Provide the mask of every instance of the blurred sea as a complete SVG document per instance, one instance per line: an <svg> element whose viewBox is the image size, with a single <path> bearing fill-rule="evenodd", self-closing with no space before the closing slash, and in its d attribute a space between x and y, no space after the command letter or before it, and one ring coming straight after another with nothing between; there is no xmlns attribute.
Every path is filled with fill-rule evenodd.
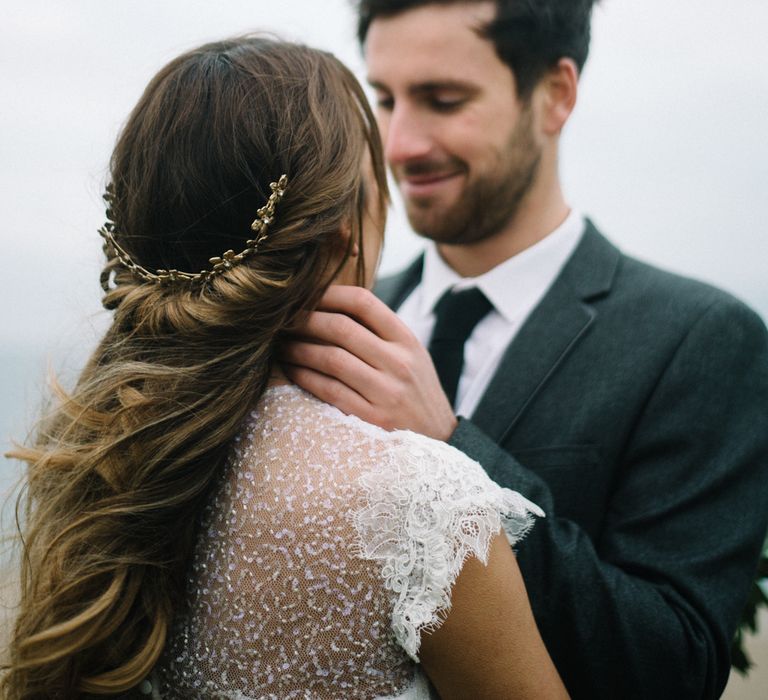
<svg viewBox="0 0 768 700"><path fill-rule="evenodd" d="M0 453L5 454L11 447L13 441L23 441L31 426L36 409L42 405L42 386L44 381L45 371L43 356L27 348L6 346L0 349ZM0 532L7 534L12 526L14 517L14 495L12 491L21 474L21 467L19 463L0 456ZM6 547L0 549L0 563L5 561Z"/></svg>
<svg viewBox="0 0 768 700"><path fill-rule="evenodd" d="M87 349L66 352L21 344L10 344L6 341L5 347L0 347L0 455L8 451L14 442L24 442L38 419L49 396L47 381L51 370L66 386L71 386L78 369L85 361ZM21 473L21 463L0 456L0 531L5 534L12 525L14 516L14 488L18 483Z"/></svg>
<svg viewBox="0 0 768 700"><path fill-rule="evenodd" d="M3 347L0 351L0 450L4 453L11 447L14 440L19 441L24 439L34 420L35 412L42 405L43 389L45 378L45 360L42 354L28 348L18 347ZM9 489L18 477L19 465L3 457L0 461L0 492L4 501Z"/></svg>

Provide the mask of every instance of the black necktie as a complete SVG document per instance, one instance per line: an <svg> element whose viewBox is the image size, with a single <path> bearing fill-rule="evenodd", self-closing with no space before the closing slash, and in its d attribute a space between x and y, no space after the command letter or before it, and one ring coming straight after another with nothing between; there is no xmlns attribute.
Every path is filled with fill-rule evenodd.
<svg viewBox="0 0 768 700"><path fill-rule="evenodd" d="M436 321L428 347L443 388L451 404L455 403L456 393L464 359L464 344L476 325L491 309L492 305L481 291L475 287L456 292L449 290L441 297L435 308Z"/></svg>

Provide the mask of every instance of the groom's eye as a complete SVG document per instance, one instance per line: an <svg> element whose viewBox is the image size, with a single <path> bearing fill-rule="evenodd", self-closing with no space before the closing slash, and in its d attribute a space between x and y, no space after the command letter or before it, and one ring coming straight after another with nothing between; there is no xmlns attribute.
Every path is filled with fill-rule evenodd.
<svg viewBox="0 0 768 700"><path fill-rule="evenodd" d="M432 110L436 112L448 113L460 109L473 97L475 90L464 86L434 84L423 91L423 99L425 104Z"/></svg>
<svg viewBox="0 0 768 700"><path fill-rule="evenodd" d="M444 112L449 112L454 111L461 107L466 101L464 98L452 97L441 97L437 96L430 99L430 105L435 111Z"/></svg>
<svg viewBox="0 0 768 700"><path fill-rule="evenodd" d="M391 111L394 106L394 99L391 95L384 93L377 93L376 98L376 104L377 108L384 110Z"/></svg>

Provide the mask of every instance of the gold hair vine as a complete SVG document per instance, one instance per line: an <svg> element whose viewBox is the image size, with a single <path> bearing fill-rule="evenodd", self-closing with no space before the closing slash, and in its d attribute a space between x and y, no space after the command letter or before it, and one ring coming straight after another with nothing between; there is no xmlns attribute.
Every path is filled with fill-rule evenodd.
<svg viewBox="0 0 768 700"><path fill-rule="evenodd" d="M267 229L274 219L276 207L284 195L288 180L284 173L278 181L270 183L271 193L266 204L257 211L257 218L251 223L251 229L257 234L251 239L246 241L246 248L236 254L231 248L218 257L209 258L212 268L195 273L186 272L173 269L160 269L153 272L136 263L114 238L115 226L111 219L112 192L110 187L104 197L108 205L107 215L108 220L98 231L119 262L137 277L146 281L163 284L179 282L204 283L228 270L256 252L268 236Z"/></svg>

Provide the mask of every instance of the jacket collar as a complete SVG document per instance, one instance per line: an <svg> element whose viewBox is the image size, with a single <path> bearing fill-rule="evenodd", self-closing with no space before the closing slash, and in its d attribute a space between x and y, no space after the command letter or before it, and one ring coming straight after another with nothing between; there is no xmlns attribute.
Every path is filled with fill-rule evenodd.
<svg viewBox="0 0 768 700"><path fill-rule="evenodd" d="M514 428L534 399L598 321L598 312L591 302L610 293L619 265L621 253L599 233L588 219L583 238L557 278L542 300L530 315L503 355L497 370L472 417L473 422L498 443L502 443Z"/></svg>
<svg viewBox="0 0 768 700"><path fill-rule="evenodd" d="M598 314L591 302L610 293L622 254L597 229L588 218L583 237L551 287L531 314L503 355L496 373L472 417L473 422L497 442L502 442L518 422L535 397L596 322ZM376 287L376 292L392 309L397 309L420 282L424 256L420 256L399 275L382 280Z"/></svg>

